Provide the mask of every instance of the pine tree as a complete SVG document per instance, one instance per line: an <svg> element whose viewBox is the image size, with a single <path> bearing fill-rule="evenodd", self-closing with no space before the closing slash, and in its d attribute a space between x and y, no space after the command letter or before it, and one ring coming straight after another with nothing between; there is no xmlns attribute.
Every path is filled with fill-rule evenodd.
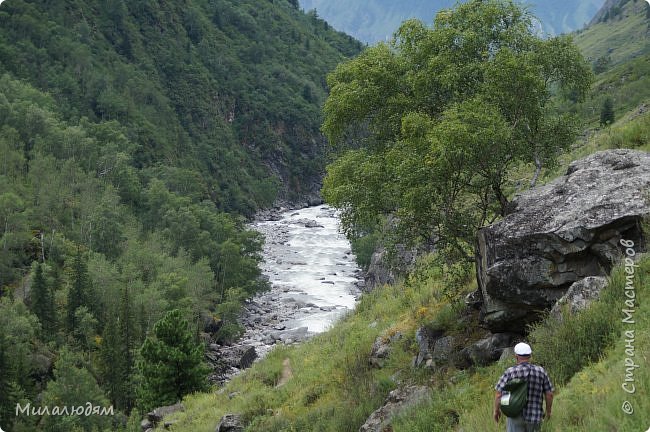
<svg viewBox="0 0 650 432"><path fill-rule="evenodd" d="M125 286L122 292L122 296L118 312L117 331L119 342L118 351L120 368L118 369L120 376L120 393L117 402L119 406L129 412L133 407L135 400L133 381L135 362L134 352L137 338L135 320L129 287Z"/></svg>
<svg viewBox="0 0 650 432"><path fill-rule="evenodd" d="M117 312L109 315L108 321L104 329L101 353L104 387L117 408L130 412L134 405L135 395L133 379L135 366L134 352L137 339L135 320L128 286L124 286L121 299Z"/></svg>
<svg viewBox="0 0 650 432"><path fill-rule="evenodd" d="M72 273L72 283L68 294L67 315L67 319L68 331L73 332L76 328L77 324L75 314L78 307L87 305L92 312L89 302L90 280L88 273L87 264L80 251L78 251L74 258Z"/></svg>
<svg viewBox="0 0 650 432"><path fill-rule="evenodd" d="M615 119L615 115L613 105L613 101L611 97L607 97L604 101L602 107L600 115L600 122L601 126L609 125L613 123Z"/></svg>
<svg viewBox="0 0 650 432"><path fill-rule="evenodd" d="M0 424L8 432L12 431L12 426L15 419L15 407L16 399L7 391L15 386L15 382L13 379L14 372L8 355L9 345L6 337L2 329L0 329L0 391L2 391L2 397L0 397Z"/></svg>
<svg viewBox="0 0 650 432"><path fill-rule="evenodd" d="M53 294L45 278L43 271L43 265L37 262L35 265L30 294L30 309L38 318L45 334L50 335L54 333L55 328L55 320L54 301Z"/></svg>
<svg viewBox="0 0 650 432"><path fill-rule="evenodd" d="M202 345L196 341L187 321L183 317L179 310L170 311L159 321L154 325L153 336L146 339L141 349L142 360L139 365L140 372L142 376L142 385L140 397L140 404L143 411L147 411L153 407L175 403L185 395L195 391L204 390L207 385L207 374L208 370L203 361L204 349Z"/></svg>

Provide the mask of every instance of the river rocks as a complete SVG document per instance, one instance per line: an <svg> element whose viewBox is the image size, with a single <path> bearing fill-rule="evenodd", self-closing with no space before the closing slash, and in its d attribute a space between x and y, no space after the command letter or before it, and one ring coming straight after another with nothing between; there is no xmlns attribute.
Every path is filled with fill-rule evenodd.
<svg viewBox="0 0 650 432"><path fill-rule="evenodd" d="M218 425L215 430L215 432L244 432L244 427L241 420L241 415L237 414L225 414L221 419Z"/></svg>
<svg viewBox="0 0 650 432"><path fill-rule="evenodd" d="M243 369L249 368L257 357L257 353L254 346L246 345L224 346L217 344L210 344L205 354L207 360L212 367L213 371L209 378L212 383L222 384Z"/></svg>
<svg viewBox="0 0 650 432"><path fill-rule="evenodd" d="M300 219L292 221L293 224L304 226L306 228L324 228L324 225L323 225L319 223L315 220L309 219Z"/></svg>
<svg viewBox="0 0 650 432"><path fill-rule="evenodd" d="M244 302L239 320L245 331L242 337L232 346L210 344L205 356L214 369L209 379L212 383L223 384L256 359L264 356L277 344L288 345L300 343L318 332L325 330L331 322L346 311L353 308L359 291L355 284L360 280L360 272L351 253L349 242L339 233L335 210L326 206L291 211L285 211L279 208L258 215L257 221L250 226L265 236L262 269L271 289ZM212 330L216 323L207 323L204 327ZM208 342L215 342L207 337Z"/></svg>
<svg viewBox="0 0 650 432"><path fill-rule="evenodd" d="M564 295L573 283L589 276L605 276L622 256L619 243L622 238L634 241L638 248L643 247L644 241L640 220L650 214L650 204L647 195L650 188L650 153L630 150L611 150L596 153L571 164L565 175L548 184L523 193L512 202L512 212L502 220L479 231L476 261L479 287L482 300L482 316L485 323L492 331L512 330L524 333L526 324L539 319L541 311L552 308L554 303Z"/></svg>
<svg viewBox="0 0 650 432"><path fill-rule="evenodd" d="M607 278L603 277L587 277L577 282L573 283L565 295L555 304L551 310L550 315L556 319L562 320L562 308L567 307L568 314L574 314L579 311L587 308L591 302L599 298L601 290L606 287L608 283Z"/></svg>
<svg viewBox="0 0 650 432"><path fill-rule="evenodd" d="M359 432L387 432L391 430L390 424L393 417L406 409L414 406L425 401L430 397L431 390L427 387L423 386L409 386L404 388L398 389L391 391L384 406L373 412L364 424L360 427Z"/></svg>

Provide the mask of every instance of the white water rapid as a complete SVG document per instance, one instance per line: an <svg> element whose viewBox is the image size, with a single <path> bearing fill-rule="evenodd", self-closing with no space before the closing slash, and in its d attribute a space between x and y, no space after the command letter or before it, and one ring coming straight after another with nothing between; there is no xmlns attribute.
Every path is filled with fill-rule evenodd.
<svg viewBox="0 0 650 432"><path fill-rule="evenodd" d="M311 335L325 331L337 318L354 308L360 291L358 287L362 277L347 239L339 231L339 221L334 209L322 205L320 206L282 212L271 220L253 223L252 228L265 235L262 269L272 285L271 291L256 297L245 308L244 323L247 329L244 339L256 347L258 354L262 354L275 343L290 343L297 342Z"/></svg>

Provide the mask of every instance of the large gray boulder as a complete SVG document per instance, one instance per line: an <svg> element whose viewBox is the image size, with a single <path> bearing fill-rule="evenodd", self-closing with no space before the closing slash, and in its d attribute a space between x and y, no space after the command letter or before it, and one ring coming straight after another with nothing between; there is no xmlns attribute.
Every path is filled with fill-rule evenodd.
<svg viewBox="0 0 650 432"><path fill-rule="evenodd" d="M482 301L482 318L492 331L524 331L525 325L538 319L541 311L548 309L563 296L573 283L586 277L607 275L622 255L621 239L633 240L637 251L644 247L644 234L641 227L641 219L650 215L650 153L622 149L598 152L571 164L565 175L548 184L523 193L514 200L511 212L502 220L479 231L476 261L478 282Z"/></svg>
<svg viewBox="0 0 650 432"><path fill-rule="evenodd" d="M392 284L396 282L397 278L412 269L418 254L415 249L408 249L402 245L396 245L396 251L392 256L387 249L382 246L378 247L372 255L371 260L364 279L364 291L369 292L380 286L387 284Z"/></svg>

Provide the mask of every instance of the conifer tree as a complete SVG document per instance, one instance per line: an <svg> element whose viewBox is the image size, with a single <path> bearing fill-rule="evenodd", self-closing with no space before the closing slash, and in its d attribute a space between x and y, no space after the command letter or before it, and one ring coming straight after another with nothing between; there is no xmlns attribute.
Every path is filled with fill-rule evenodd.
<svg viewBox="0 0 650 432"><path fill-rule="evenodd" d="M146 411L154 407L175 403L185 395L197 391L205 389L207 385L207 374L208 370L203 361L204 349L202 345L196 341L187 321L183 317L180 310L169 311L154 327L153 336L146 339L141 349L142 360L139 365L139 369L142 376L142 388L139 396L141 408Z"/></svg>
<svg viewBox="0 0 650 432"><path fill-rule="evenodd" d="M133 381L135 365L134 352L137 336L135 332L135 324L129 290L126 286L122 292L122 298L117 313L111 315L104 329L101 354L104 379L104 385L112 401L119 409L123 409L128 413L133 407L135 398Z"/></svg>
<svg viewBox="0 0 650 432"><path fill-rule="evenodd" d="M600 125L605 126L609 125L613 123L615 119L615 115L613 105L613 101L611 97L607 97L604 101L602 107L600 115Z"/></svg>
<svg viewBox="0 0 650 432"><path fill-rule="evenodd" d="M54 301L52 292L47 282L43 272L43 265L37 262L34 267L34 274L31 287L30 296L30 309L38 318L41 324L43 331L46 335L50 335L54 332L55 320Z"/></svg>
<svg viewBox="0 0 650 432"><path fill-rule="evenodd" d="M8 355L9 345L3 329L0 329L0 391L2 391L2 397L0 397L0 425L4 428L6 432L11 432L15 416L15 404L16 402L15 391L10 391L16 388L16 384L13 378L15 374Z"/></svg>
<svg viewBox="0 0 650 432"><path fill-rule="evenodd" d="M77 325L75 314L78 307L87 305L92 312L89 302L90 280L88 273L87 264L82 255L81 251L78 251L74 258L72 273L72 283L68 294L67 313L67 321L68 329L71 333L76 329Z"/></svg>

